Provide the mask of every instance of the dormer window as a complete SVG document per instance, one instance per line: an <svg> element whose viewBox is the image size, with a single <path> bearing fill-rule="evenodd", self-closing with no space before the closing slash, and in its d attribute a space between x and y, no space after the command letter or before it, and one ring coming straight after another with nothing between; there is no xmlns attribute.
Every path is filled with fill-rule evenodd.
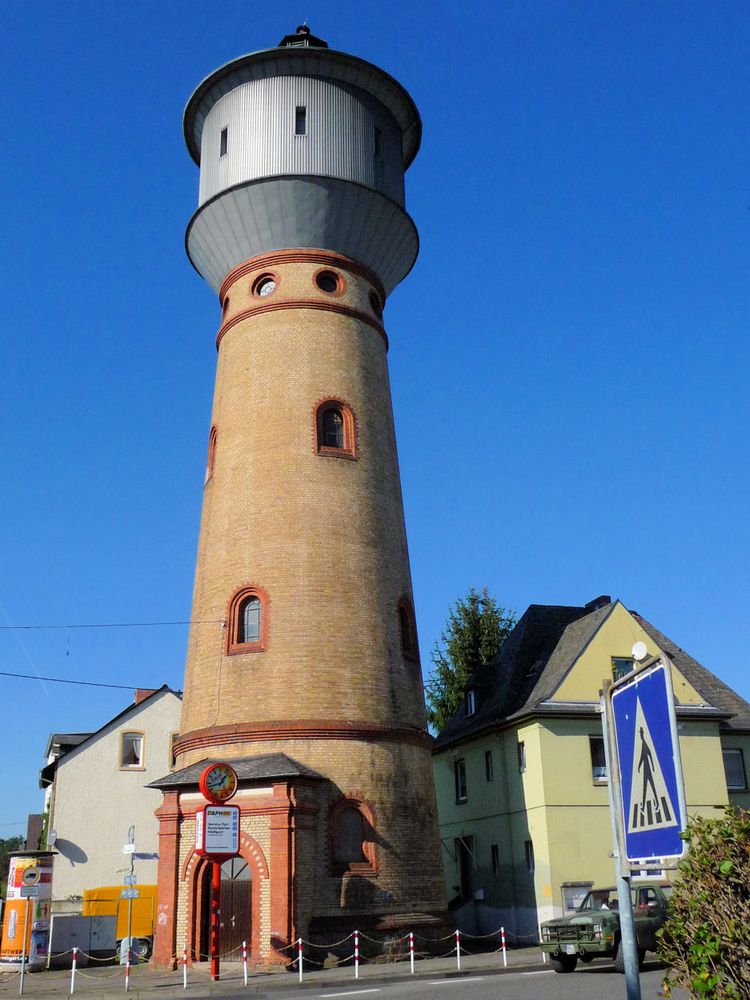
<svg viewBox="0 0 750 1000"><path fill-rule="evenodd" d="M295 109L295 135L300 136L306 135L306 106L297 106Z"/></svg>
<svg viewBox="0 0 750 1000"><path fill-rule="evenodd" d="M224 127L221 131L220 136L220 157L226 156L228 149L228 127Z"/></svg>
<svg viewBox="0 0 750 1000"><path fill-rule="evenodd" d="M476 713L477 709L476 690L471 689L466 692L465 701L465 709L467 717Z"/></svg>

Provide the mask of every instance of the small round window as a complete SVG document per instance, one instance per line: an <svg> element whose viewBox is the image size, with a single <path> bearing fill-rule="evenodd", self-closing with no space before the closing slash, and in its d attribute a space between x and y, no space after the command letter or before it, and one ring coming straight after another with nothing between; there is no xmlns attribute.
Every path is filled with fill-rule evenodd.
<svg viewBox="0 0 750 1000"><path fill-rule="evenodd" d="M369 295L369 299L371 307L374 313L378 318L382 318L383 309L381 301L378 295L372 290Z"/></svg>
<svg viewBox="0 0 750 1000"><path fill-rule="evenodd" d="M252 289L252 295L259 297L266 297L272 294L277 289L277 281L274 275L269 274L265 274L258 277L253 284Z"/></svg>
<svg viewBox="0 0 750 1000"><path fill-rule="evenodd" d="M334 271L324 270L317 274L316 279L316 283L319 289L329 294L336 294L340 289L340 281L339 277Z"/></svg>

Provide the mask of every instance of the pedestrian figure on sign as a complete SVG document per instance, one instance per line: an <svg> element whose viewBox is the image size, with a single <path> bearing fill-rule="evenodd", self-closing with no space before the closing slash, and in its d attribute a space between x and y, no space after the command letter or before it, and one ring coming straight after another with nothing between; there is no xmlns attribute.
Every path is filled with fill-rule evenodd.
<svg viewBox="0 0 750 1000"><path fill-rule="evenodd" d="M661 822L661 818L659 800L653 776L653 755L645 739L644 728L640 726L641 749L639 761L637 767L638 771L642 771L643 782L642 791L642 796L640 808L642 816L645 812L649 785L652 792L656 815L657 822Z"/></svg>

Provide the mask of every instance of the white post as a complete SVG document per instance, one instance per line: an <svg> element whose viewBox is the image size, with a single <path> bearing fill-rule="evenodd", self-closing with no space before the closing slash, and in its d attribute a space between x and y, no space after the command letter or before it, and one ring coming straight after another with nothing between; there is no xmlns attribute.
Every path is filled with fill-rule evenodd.
<svg viewBox="0 0 750 1000"><path fill-rule="evenodd" d="M505 931L504 927L501 927L501 942L503 958L503 963L504 967L507 967L507 959L506 942Z"/></svg>
<svg viewBox="0 0 750 1000"><path fill-rule="evenodd" d="M246 941L242 941L242 946L243 968L244 985L247 986L248 978L247 950L247 945Z"/></svg>
<svg viewBox="0 0 750 1000"><path fill-rule="evenodd" d="M73 995L75 987L75 981L77 962L77 956L78 948L74 946L73 951L70 986L69 995Z"/></svg>
<svg viewBox="0 0 750 1000"><path fill-rule="evenodd" d="M298 974L299 982L302 983L303 973L303 956L302 939L303 938L299 937L298 942Z"/></svg>
<svg viewBox="0 0 750 1000"><path fill-rule="evenodd" d="M130 967L130 948L128 948L127 958L126 962L125 973L125 991L127 992L129 989Z"/></svg>
<svg viewBox="0 0 750 1000"><path fill-rule="evenodd" d="M359 979L359 937L358 932L356 929L354 932L354 957L355 975L355 979Z"/></svg>
<svg viewBox="0 0 750 1000"><path fill-rule="evenodd" d="M543 950L541 950L542 959L542 963L545 964L547 963L547 953ZM538 924L538 930L540 945L541 945L542 938L541 921Z"/></svg>
<svg viewBox="0 0 750 1000"><path fill-rule="evenodd" d="M183 948L183 989L187 989L187 944Z"/></svg>
<svg viewBox="0 0 750 1000"><path fill-rule="evenodd" d="M413 932L409 932L409 937L410 964L411 974L414 974L414 937Z"/></svg>
<svg viewBox="0 0 750 1000"><path fill-rule="evenodd" d="M458 928L455 932L456 950L457 968L459 972L461 969L460 938L460 932Z"/></svg>
<svg viewBox="0 0 750 1000"><path fill-rule="evenodd" d="M51 962L51 957L53 936L54 914L50 914L50 921L48 941L48 948L47 952L46 969L49 970Z"/></svg>
<svg viewBox="0 0 750 1000"><path fill-rule="evenodd" d="M30 897L26 897L22 948L19 994L23 996L24 988L24 981L26 961L27 949L28 919Z"/></svg>

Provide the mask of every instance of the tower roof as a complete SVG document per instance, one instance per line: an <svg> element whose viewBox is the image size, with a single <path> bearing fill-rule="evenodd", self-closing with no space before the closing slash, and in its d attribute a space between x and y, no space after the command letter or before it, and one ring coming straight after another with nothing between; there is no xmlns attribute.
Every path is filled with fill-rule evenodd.
<svg viewBox="0 0 750 1000"><path fill-rule="evenodd" d="M196 164L200 164L201 138L206 116L220 98L242 84L259 78L279 76L316 76L339 81L367 92L383 104L393 115L402 133L402 150L404 169L413 161L421 142L421 120L416 105L404 87L384 70L358 57L328 48L326 42L311 35L303 25L296 34L285 36L277 47L251 53L237 58L218 68L201 82L188 101L183 116L183 131L189 152Z"/></svg>

